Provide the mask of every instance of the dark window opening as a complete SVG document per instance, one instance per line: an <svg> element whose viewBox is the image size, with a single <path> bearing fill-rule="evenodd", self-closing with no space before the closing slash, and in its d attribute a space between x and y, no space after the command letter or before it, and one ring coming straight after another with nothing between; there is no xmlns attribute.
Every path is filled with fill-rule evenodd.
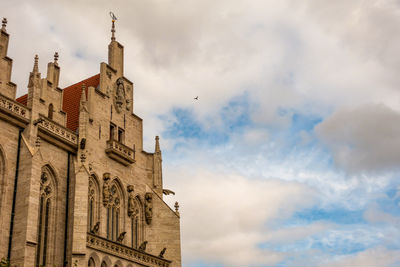
<svg viewBox="0 0 400 267"><path fill-rule="evenodd" d="M113 140L114 139L114 135L115 129L116 128L115 125L111 124L110 125L110 140Z"/></svg>
<svg viewBox="0 0 400 267"><path fill-rule="evenodd" d="M124 130L120 128L118 128L118 142L123 143L124 143Z"/></svg>
<svg viewBox="0 0 400 267"><path fill-rule="evenodd" d="M50 104L48 108L48 117L49 119L53 119L53 115L54 109L53 104Z"/></svg>

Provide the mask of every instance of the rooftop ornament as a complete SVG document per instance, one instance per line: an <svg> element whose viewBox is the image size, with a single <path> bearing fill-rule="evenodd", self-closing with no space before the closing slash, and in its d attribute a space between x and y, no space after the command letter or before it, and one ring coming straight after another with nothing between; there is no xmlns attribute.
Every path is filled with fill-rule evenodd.
<svg viewBox="0 0 400 267"><path fill-rule="evenodd" d="M59 56L58 52L55 52L54 57L54 64L57 65L58 65L58 60Z"/></svg>
<svg viewBox="0 0 400 267"><path fill-rule="evenodd" d="M111 40L114 41L115 41L115 22L117 19L117 18L114 13L110 11L109 14L112 19L112 30L111 28L112 35Z"/></svg>
<svg viewBox="0 0 400 267"><path fill-rule="evenodd" d="M2 30L6 31L4 30L6 30L6 26L8 21L7 22L7 18L3 18L2 23Z"/></svg>

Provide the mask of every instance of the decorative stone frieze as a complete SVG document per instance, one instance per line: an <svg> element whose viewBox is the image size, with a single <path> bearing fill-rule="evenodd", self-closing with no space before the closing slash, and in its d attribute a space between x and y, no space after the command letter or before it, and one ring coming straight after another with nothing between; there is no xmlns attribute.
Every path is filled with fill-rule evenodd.
<svg viewBox="0 0 400 267"><path fill-rule="evenodd" d="M108 240L99 236L91 234L92 233L87 233L87 247L106 253L112 256L115 256L123 258L127 260L132 261L141 265L151 267L155 266L160 267L169 267L171 262L171 261L137 250L133 248L128 247L122 244Z"/></svg>
<svg viewBox="0 0 400 267"><path fill-rule="evenodd" d="M105 151L109 157L117 161L126 166L135 162L135 152L134 150L115 140L108 140L107 143L107 147Z"/></svg>
<svg viewBox="0 0 400 267"><path fill-rule="evenodd" d="M1 94L0 95L0 110L14 118L26 124L29 122L30 112L28 108L21 104Z"/></svg>
<svg viewBox="0 0 400 267"><path fill-rule="evenodd" d="M42 115L41 114L39 119L36 123L41 131L51 135L53 137L59 141L71 146L75 149L77 148L78 144L78 138L76 134L71 130L53 121Z"/></svg>

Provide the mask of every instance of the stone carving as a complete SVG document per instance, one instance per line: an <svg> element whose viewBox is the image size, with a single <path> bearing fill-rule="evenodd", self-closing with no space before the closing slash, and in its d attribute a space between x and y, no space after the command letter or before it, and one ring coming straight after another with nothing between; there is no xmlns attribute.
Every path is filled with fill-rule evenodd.
<svg viewBox="0 0 400 267"><path fill-rule="evenodd" d="M165 246L161 252L160 252L159 256L160 258L164 258L164 255L166 251L166 250Z"/></svg>
<svg viewBox="0 0 400 267"><path fill-rule="evenodd" d="M163 194L168 195L173 194L171 195L175 195L175 192L171 190L167 189L163 189Z"/></svg>
<svg viewBox="0 0 400 267"><path fill-rule="evenodd" d="M114 242L90 233L88 233L87 236L86 245L90 248L106 253L111 253L115 256L128 260L140 263L140 266L149 266L166 267L170 266L170 262L162 258L158 257L148 254L144 251L140 252L137 250Z"/></svg>
<svg viewBox="0 0 400 267"><path fill-rule="evenodd" d="M86 143L86 138L82 138L80 144L80 149L85 149Z"/></svg>
<svg viewBox="0 0 400 267"><path fill-rule="evenodd" d="M121 112L125 103L126 99L125 90L123 80L122 78L118 78L116 82L116 86L114 99L114 103L116 111L119 113Z"/></svg>
<svg viewBox="0 0 400 267"><path fill-rule="evenodd" d="M85 153L83 152L82 151L80 158L82 163L83 163L86 161L86 157L87 158Z"/></svg>
<svg viewBox="0 0 400 267"><path fill-rule="evenodd" d="M151 224L152 220L153 210L152 212L153 207L152 198L152 194L150 193L146 193L145 196L145 219L147 224Z"/></svg>
<svg viewBox="0 0 400 267"><path fill-rule="evenodd" d="M179 214L179 204L176 200L174 207L175 207L175 211L178 216Z"/></svg>
<svg viewBox="0 0 400 267"><path fill-rule="evenodd" d="M127 186L128 196L128 216L131 217L132 215L135 216L139 213L139 207L137 207L137 205L134 199L134 189L133 185L129 185Z"/></svg>
<svg viewBox="0 0 400 267"><path fill-rule="evenodd" d="M42 173L41 178L41 183L43 184L47 182L48 178L46 173Z"/></svg>
<svg viewBox="0 0 400 267"><path fill-rule="evenodd" d="M77 135L70 130L66 128L63 126L61 126L56 123L49 120L43 116L41 115L40 119L36 123L41 127L54 134L60 139L70 144L77 145L78 140Z"/></svg>
<svg viewBox="0 0 400 267"><path fill-rule="evenodd" d="M51 183L47 173L45 172L43 172L40 179L40 186L41 194L46 196L47 198L52 192Z"/></svg>
<svg viewBox="0 0 400 267"><path fill-rule="evenodd" d="M100 223L101 222L97 222L94 227L90 230L90 233L94 234L98 234Z"/></svg>
<svg viewBox="0 0 400 267"><path fill-rule="evenodd" d="M104 183L103 184L103 205L105 206L109 203L110 197L111 196L110 193L109 183L110 177L110 173L104 173L103 176Z"/></svg>
<svg viewBox="0 0 400 267"><path fill-rule="evenodd" d="M121 243L123 240L125 236L126 232L123 232L118 236L117 241L117 242Z"/></svg>
<svg viewBox="0 0 400 267"><path fill-rule="evenodd" d="M35 146L38 147L40 147L41 143L41 141L40 137L37 137L35 142Z"/></svg>
<svg viewBox="0 0 400 267"><path fill-rule="evenodd" d="M145 252L144 251L146 250L146 246L148 242L149 241L145 241L139 246L138 250L141 251Z"/></svg>
<svg viewBox="0 0 400 267"><path fill-rule="evenodd" d="M7 98L4 96L0 95L0 109L9 113L10 113L15 116L22 119L28 119L30 115L30 110L25 107L21 104L13 100L11 100Z"/></svg>

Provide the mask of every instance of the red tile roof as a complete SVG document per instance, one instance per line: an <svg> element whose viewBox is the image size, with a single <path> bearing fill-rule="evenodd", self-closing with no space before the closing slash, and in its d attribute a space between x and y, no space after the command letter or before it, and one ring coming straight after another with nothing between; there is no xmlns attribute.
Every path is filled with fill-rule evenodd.
<svg viewBox="0 0 400 267"><path fill-rule="evenodd" d="M85 84L86 86L86 97L88 93L88 87L92 86L96 88L99 86L100 80L100 74L98 74L63 89L63 108L62 106L63 111L67 113L67 123L66 127L74 131L78 128L79 124L79 112L80 100L82 92L82 85ZM24 105L27 105L27 94L26 94L16 99L16 101Z"/></svg>
<svg viewBox="0 0 400 267"><path fill-rule="evenodd" d="M26 106L27 104L27 99L28 95L26 94L16 99L16 101Z"/></svg>
<svg viewBox="0 0 400 267"><path fill-rule="evenodd" d="M67 128L68 128L74 131L78 128L79 124L79 112L80 100L82 92L82 85L85 84L86 86L86 97L88 93L88 87L92 86L97 88L100 82L100 73L91 77L68 87L64 88L63 101L63 109L67 114Z"/></svg>

